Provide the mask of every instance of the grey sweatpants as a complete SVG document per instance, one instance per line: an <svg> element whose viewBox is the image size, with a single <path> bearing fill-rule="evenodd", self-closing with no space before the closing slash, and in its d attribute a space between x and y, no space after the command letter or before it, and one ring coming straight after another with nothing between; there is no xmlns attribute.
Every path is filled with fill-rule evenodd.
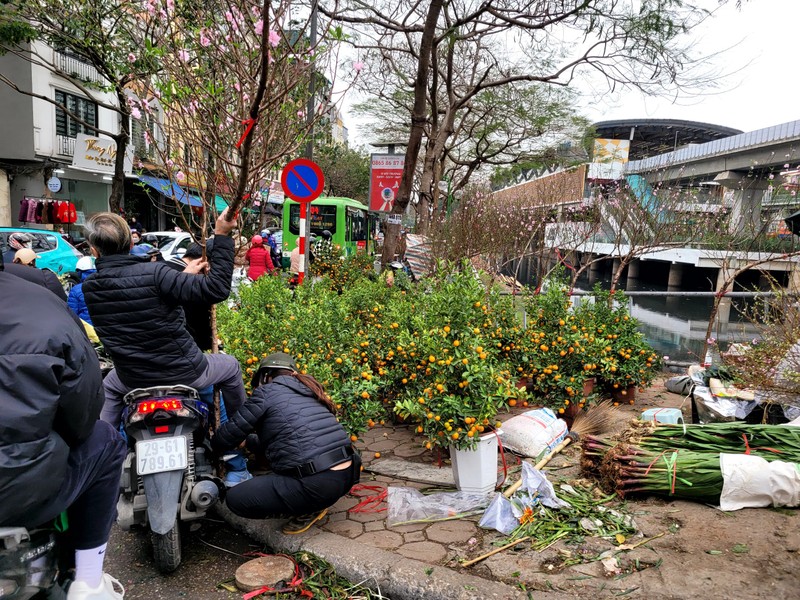
<svg viewBox="0 0 800 600"><path fill-rule="evenodd" d="M229 418L233 416L246 399L246 395L240 366L235 357L225 354L205 354L206 368L203 374L196 380L188 385L198 390L214 385L219 385ZM105 377L104 384L105 402L99 419L111 424L115 428L119 427L124 406L124 395L135 388L124 385L113 368ZM148 387L154 385L142 380L136 387Z"/></svg>

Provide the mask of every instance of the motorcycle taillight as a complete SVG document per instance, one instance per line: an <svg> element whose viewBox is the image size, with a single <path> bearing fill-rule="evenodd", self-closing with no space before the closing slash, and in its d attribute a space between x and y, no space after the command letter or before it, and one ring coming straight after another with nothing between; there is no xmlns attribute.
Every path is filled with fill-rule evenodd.
<svg viewBox="0 0 800 600"><path fill-rule="evenodd" d="M183 403L179 400L175 398L167 398L167 399L144 401L137 404L137 413L143 415L149 414L154 412L157 410L164 410L172 412L180 410L183 408Z"/></svg>

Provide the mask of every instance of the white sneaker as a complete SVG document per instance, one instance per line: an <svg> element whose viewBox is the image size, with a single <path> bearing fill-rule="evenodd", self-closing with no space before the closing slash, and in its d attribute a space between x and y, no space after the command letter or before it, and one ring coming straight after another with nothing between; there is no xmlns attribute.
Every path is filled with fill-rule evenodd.
<svg viewBox="0 0 800 600"><path fill-rule="evenodd" d="M66 596L67 600L121 600L124 596L125 592L124 588L118 580L104 572L100 585L94 588L90 587L85 582L77 581L71 583Z"/></svg>

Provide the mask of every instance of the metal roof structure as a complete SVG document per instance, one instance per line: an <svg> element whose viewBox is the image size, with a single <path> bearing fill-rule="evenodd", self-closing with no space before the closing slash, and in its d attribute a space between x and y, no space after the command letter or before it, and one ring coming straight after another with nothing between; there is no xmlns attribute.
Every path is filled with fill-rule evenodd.
<svg viewBox="0 0 800 600"><path fill-rule="evenodd" d="M630 140L629 160L638 160L672 151L689 144L700 144L740 134L740 130L717 125L693 121L669 119L625 119L598 122L594 124L596 138Z"/></svg>
<svg viewBox="0 0 800 600"><path fill-rule="evenodd" d="M722 155L751 152L767 147L772 147L778 144L794 144L800 141L800 120L797 120L697 145L689 146L659 155L636 161L630 161L626 166L626 171L634 173L711 158ZM783 163L788 159L786 154L773 152L774 156L767 162L760 163L761 167Z"/></svg>

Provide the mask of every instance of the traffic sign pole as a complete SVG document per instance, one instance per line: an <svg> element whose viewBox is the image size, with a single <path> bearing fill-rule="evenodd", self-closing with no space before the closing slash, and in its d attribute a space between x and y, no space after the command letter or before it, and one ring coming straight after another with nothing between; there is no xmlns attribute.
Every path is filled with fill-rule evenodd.
<svg viewBox="0 0 800 600"><path fill-rule="evenodd" d="M298 272L298 284L303 282L307 266L308 248L307 238L308 230L307 222L308 212L308 204L320 196L324 187L324 176L319 166L310 160L301 158L290 161L283 170L281 177L281 183L285 193L288 197L298 202L300 206L300 215L298 245L300 256Z"/></svg>
<svg viewBox="0 0 800 600"><path fill-rule="evenodd" d="M300 256L298 278L298 284L303 284L306 268L306 258L308 254L306 250L307 218L307 203L303 202L300 206L299 233L298 243Z"/></svg>

